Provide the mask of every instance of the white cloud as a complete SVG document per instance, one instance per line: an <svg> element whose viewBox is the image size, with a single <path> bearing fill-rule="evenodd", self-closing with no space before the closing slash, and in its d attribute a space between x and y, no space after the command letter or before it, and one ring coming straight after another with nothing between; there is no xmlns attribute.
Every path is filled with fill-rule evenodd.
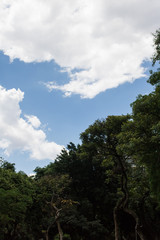
<svg viewBox="0 0 160 240"><path fill-rule="evenodd" d="M153 52L152 45L152 32L159 28L160 18L159 10L160 4L160 0L144 0L140 1L136 0L115 0L111 1L107 0L86 0L61 0L57 1L45 0L1 0L0 5L0 49L12 59L18 58L26 62L40 61L49 61L53 59L64 69L69 73L70 81L63 85L59 85L52 82L47 84L50 90L54 89L58 89L64 92L67 97L73 94L79 94L84 98L92 98L107 89L115 87L127 81L131 82L136 79L143 76L145 71L141 65L144 60L150 58Z"/></svg>
<svg viewBox="0 0 160 240"><path fill-rule="evenodd" d="M30 153L30 157L39 160L43 159L47 159L54 160L57 155L61 152L62 147L54 142L49 142L46 138L46 134L41 129L37 129L40 127L40 121L37 117L32 115L30 116L25 115L26 120L21 117L21 110L19 104L23 99L24 94L19 88L18 90L14 89L7 90L1 86L0 87L0 144L0 148L4 150L5 154L9 155L15 150L26 151Z"/></svg>
<svg viewBox="0 0 160 240"><path fill-rule="evenodd" d="M39 128L41 124L40 120L35 116L33 115L25 115L25 117L31 125L35 128Z"/></svg>

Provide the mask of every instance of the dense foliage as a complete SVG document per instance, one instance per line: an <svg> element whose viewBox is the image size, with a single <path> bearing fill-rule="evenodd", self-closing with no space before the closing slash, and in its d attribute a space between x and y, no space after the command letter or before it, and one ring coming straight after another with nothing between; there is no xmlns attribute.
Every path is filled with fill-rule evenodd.
<svg viewBox="0 0 160 240"><path fill-rule="evenodd" d="M34 177L30 177L22 172L16 172L14 165L1 159L0 168L0 240L54 240L58 239L62 240L97 240L101 239L108 240L136 240L155 240L160 239L160 231L159 227L160 223L160 158L160 68L154 72L152 70L148 82L156 87L153 92L145 96L140 95L132 105L132 114L124 116L109 116L105 119L96 121L93 125L89 126L80 136L81 140L81 145L75 146L72 142L61 153L54 162L43 168L36 167ZM153 65L160 60L160 33L158 30L155 35L155 54L153 57Z"/></svg>

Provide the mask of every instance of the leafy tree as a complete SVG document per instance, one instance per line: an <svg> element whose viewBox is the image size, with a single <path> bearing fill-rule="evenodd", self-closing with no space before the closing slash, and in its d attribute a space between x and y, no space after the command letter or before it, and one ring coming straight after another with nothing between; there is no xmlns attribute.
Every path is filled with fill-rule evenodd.
<svg viewBox="0 0 160 240"><path fill-rule="evenodd" d="M57 228L59 235L60 240L64 239L63 238L63 233L62 229L61 224L63 217L64 214L65 216L65 211L72 207L73 204L77 204L69 198L70 186L69 188L70 183L70 179L69 179L68 175L62 175L52 176L47 174L40 178L36 181L37 189L36 198L38 201L40 205L40 211L42 211L41 218L42 231L45 235L46 240L50 239L50 237L55 235L57 231L55 231L55 225L57 225Z"/></svg>
<svg viewBox="0 0 160 240"><path fill-rule="evenodd" d="M127 123L124 127L121 136L121 140L124 144L121 148L129 155L134 159L137 159L142 165L145 164L149 173L149 176L152 188L160 200L160 196L159 194L160 190L160 186L158 183L160 179L159 171L160 169L160 108L160 71L158 70L155 72L151 71L151 75L148 82L155 86L154 91L147 95L139 95L137 99L131 104L132 108L132 120ZM160 32L157 30L155 37L155 46L156 52L153 58L153 64L160 60L159 44L160 42Z"/></svg>
<svg viewBox="0 0 160 240"><path fill-rule="evenodd" d="M27 220L27 212L32 203L33 188L31 179L27 175L20 173L16 173L14 169L14 165L11 164L5 161L1 164L0 173L0 223L2 227L0 231L1 239L13 239L11 240L18 239L28 239L30 239L26 237L29 236L29 230L26 222ZM30 238L31 240L31 235Z"/></svg>

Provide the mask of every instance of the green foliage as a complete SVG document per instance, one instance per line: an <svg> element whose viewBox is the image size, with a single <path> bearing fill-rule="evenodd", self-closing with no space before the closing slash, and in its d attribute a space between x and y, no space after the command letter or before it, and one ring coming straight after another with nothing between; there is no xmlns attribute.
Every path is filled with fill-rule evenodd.
<svg viewBox="0 0 160 240"><path fill-rule="evenodd" d="M157 32L154 34L153 33L154 39L154 44L155 52L152 59L153 63L153 65L157 62L155 61L160 61L160 29L155 31Z"/></svg>
<svg viewBox="0 0 160 240"><path fill-rule="evenodd" d="M160 154L160 91L159 87L156 87L155 91L154 91L148 95L140 96L137 99L132 105L132 109L133 113L132 117L132 121L130 121L124 125L121 133L119 136L121 143L121 149L134 159L138 160L141 164L145 164L150 175L150 181L154 190L157 195L160 191L160 185L156 183L160 181L159 173L160 167L160 162L159 158Z"/></svg>
<svg viewBox="0 0 160 240"><path fill-rule="evenodd" d="M27 175L20 173L16 173L14 169L13 165L5 161L1 164L0 173L0 224L2 227L0 231L1 239L7 239L7 236L13 239L15 238L17 239L21 239L23 235L24 236L27 231L26 218L27 212L29 208L32 204L32 195L34 191L33 188L31 179L27 177Z"/></svg>
<svg viewBox="0 0 160 240"><path fill-rule="evenodd" d="M7 170L11 170L11 171L15 172L15 164L14 163L10 163L4 160L2 159L4 158L0 158L0 167Z"/></svg>
<svg viewBox="0 0 160 240"><path fill-rule="evenodd" d="M70 235L68 234L64 234L63 236L63 240L71 240ZM59 235L57 234L54 238L54 240L59 240Z"/></svg>

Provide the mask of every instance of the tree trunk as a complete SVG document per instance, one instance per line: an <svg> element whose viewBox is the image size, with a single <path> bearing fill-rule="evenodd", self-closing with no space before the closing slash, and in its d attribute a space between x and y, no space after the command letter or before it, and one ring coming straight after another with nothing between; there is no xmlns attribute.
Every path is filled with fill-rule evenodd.
<svg viewBox="0 0 160 240"><path fill-rule="evenodd" d="M62 209L63 208L60 208L56 207L55 203L53 202L54 192L53 192L51 201L46 203L49 204L50 204L51 208L51 210L52 212L54 208L53 216L55 213L55 217L54 222L49 225L46 232L46 240L49 240L49 236L47 235L49 235L49 231L52 225L56 222L57 226L60 239L61 240L63 240L63 232L59 221L60 213Z"/></svg>
<svg viewBox="0 0 160 240"><path fill-rule="evenodd" d="M129 209L128 208L129 195L128 192L128 179L126 171L123 160L121 158L118 154L117 157L117 158L119 162L121 169L122 176L121 177L121 191L122 191L124 195L121 200L117 203L117 205L114 210L114 215L115 233L115 240L120 240L121 238L119 231L118 220L118 210L124 211L125 212L132 216L134 219L136 224L135 227L135 239L137 240L137 234L141 240L148 240L146 236L144 234L140 225L139 218L135 212Z"/></svg>
<svg viewBox="0 0 160 240"><path fill-rule="evenodd" d="M44 236L46 236L46 240L49 240L49 236L48 238L50 227L51 229L52 224L50 225L49 226L46 231L46 235Z"/></svg>
<svg viewBox="0 0 160 240"><path fill-rule="evenodd" d="M114 210L114 215L113 213L114 217L114 221L115 231L115 240L120 240L120 237L119 234L120 236L119 231L118 221L117 217L118 219L117 212L117 207L115 207Z"/></svg>
<svg viewBox="0 0 160 240"><path fill-rule="evenodd" d="M48 232L46 232L46 240L50 239L48 237Z"/></svg>
<svg viewBox="0 0 160 240"><path fill-rule="evenodd" d="M63 240L63 233L59 220L56 221L57 224L59 235L60 240Z"/></svg>
<svg viewBox="0 0 160 240"><path fill-rule="evenodd" d="M124 209L125 212L131 215L134 219L136 223L135 228L135 236L136 234L135 238L137 239L137 234L141 240L151 240L149 239L145 236L145 235L142 230L142 227L140 225L139 218L135 212L129 209Z"/></svg>

